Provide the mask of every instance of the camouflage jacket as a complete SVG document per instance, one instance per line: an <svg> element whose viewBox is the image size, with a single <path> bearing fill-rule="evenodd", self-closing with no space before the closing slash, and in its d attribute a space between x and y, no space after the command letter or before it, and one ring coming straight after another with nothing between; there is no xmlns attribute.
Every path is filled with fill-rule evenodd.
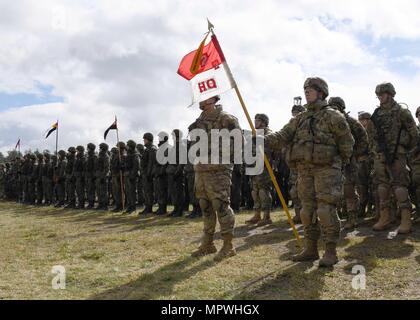
<svg viewBox="0 0 420 320"><path fill-rule="evenodd" d="M85 168L85 177L89 179L93 179L95 176L95 164L97 161L97 156L95 152L88 152Z"/></svg>
<svg viewBox="0 0 420 320"><path fill-rule="evenodd" d="M354 147L353 154L356 160L366 160L368 156L369 148L369 144L367 132L359 121L352 117L347 114L345 114L346 119L349 126L352 134L355 141Z"/></svg>
<svg viewBox="0 0 420 320"><path fill-rule="evenodd" d="M84 178L86 169L86 159L84 155L77 155L75 160L74 163L73 173L74 177L79 178Z"/></svg>
<svg viewBox="0 0 420 320"><path fill-rule="evenodd" d="M414 120L409 110L401 107L397 102L393 101L392 102L376 108L371 118L373 123L372 132L373 151L378 157L385 157L387 153L391 157L397 154L406 154L416 146L419 138L419 134Z"/></svg>
<svg viewBox="0 0 420 320"><path fill-rule="evenodd" d="M110 166L110 161L109 157L107 153L101 151L98 156L97 161L95 166L96 172L95 174L97 179L105 179L109 176Z"/></svg>
<svg viewBox="0 0 420 320"><path fill-rule="evenodd" d="M219 164L211 164L211 155L212 151L211 144L211 130L214 129L223 130L221 129L226 129L231 132L232 130L237 129L240 133L240 127L237 118L224 111L221 105L216 105L215 111L209 112L202 112L195 122L189 126L189 130L196 129L200 129L204 130L207 134L208 140L208 164L200 163L194 165L194 171L208 171L233 170L233 163L229 164L221 164L221 160L223 149L223 144L219 144ZM234 152L234 147L233 138L231 138L230 150L230 154L231 160L233 160ZM241 137L242 140L242 134Z"/></svg>
<svg viewBox="0 0 420 320"><path fill-rule="evenodd" d="M290 168L294 168L298 165L323 166L331 166L339 168L348 163L353 152L354 140L347 122L344 116L339 112L329 107L327 102L325 100L306 105L306 111L299 114L293 118L278 132L267 135L265 138L267 146L274 150L288 145L287 158Z"/></svg>
<svg viewBox="0 0 420 320"><path fill-rule="evenodd" d="M111 154L110 161L110 165L111 175L114 176L119 176L121 171L121 165L120 161L119 156L118 154Z"/></svg>
<svg viewBox="0 0 420 320"><path fill-rule="evenodd" d="M56 173L59 180L62 181L65 179L66 175L67 160L65 159L60 160L59 158L57 165Z"/></svg>
<svg viewBox="0 0 420 320"><path fill-rule="evenodd" d="M130 179L134 179L138 177L139 175L140 163L139 159L139 155L136 150L134 150L128 149L127 152L126 156L124 158L124 176Z"/></svg>
<svg viewBox="0 0 420 320"><path fill-rule="evenodd" d="M141 160L140 165L140 174L146 176L147 178L151 178L153 174L153 170L155 165L156 159L156 155L157 147L152 144L148 144L150 145L145 145L144 153Z"/></svg>

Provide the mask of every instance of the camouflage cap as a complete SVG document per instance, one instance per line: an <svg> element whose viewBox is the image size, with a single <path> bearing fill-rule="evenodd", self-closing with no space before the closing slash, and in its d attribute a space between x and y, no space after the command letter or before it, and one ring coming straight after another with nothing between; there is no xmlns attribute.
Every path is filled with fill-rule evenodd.
<svg viewBox="0 0 420 320"><path fill-rule="evenodd" d="M326 81L321 78L317 77L309 77L311 78L307 78L304 83L304 89L308 87L310 87L314 89L323 93L324 93L324 98L328 97L329 93L328 85Z"/></svg>
<svg viewBox="0 0 420 320"><path fill-rule="evenodd" d="M87 146L88 149L91 150L95 150L96 149L96 145L92 143L88 143Z"/></svg>
<svg viewBox="0 0 420 320"><path fill-rule="evenodd" d="M103 150L108 151L109 146L107 146L109 145L105 143L101 143L99 146L100 149Z"/></svg>
<svg viewBox="0 0 420 320"><path fill-rule="evenodd" d="M375 92L377 96L383 93L387 93L391 95L393 98L396 94L396 91L392 83L388 82L384 82L376 86Z"/></svg>
<svg viewBox="0 0 420 320"><path fill-rule="evenodd" d="M369 120L371 118L371 114L369 112L361 111L358 114L358 119L361 120L365 119Z"/></svg>
<svg viewBox="0 0 420 320"><path fill-rule="evenodd" d="M255 120L259 120L264 122L268 127L269 123L269 118L266 114L262 114L262 113L260 114L256 114L255 116Z"/></svg>
<svg viewBox="0 0 420 320"><path fill-rule="evenodd" d="M132 140L128 140L126 144L128 145L126 146L132 149L135 149L136 147L136 142Z"/></svg>
<svg viewBox="0 0 420 320"><path fill-rule="evenodd" d="M76 153L76 148L74 147L69 147L68 150L69 153Z"/></svg>
<svg viewBox="0 0 420 320"><path fill-rule="evenodd" d="M331 97L328 102L329 105L332 106L338 107L340 111L344 111L346 107L345 104L344 100L340 97Z"/></svg>
<svg viewBox="0 0 420 320"><path fill-rule="evenodd" d="M85 150L83 146L80 145L76 147L76 150L79 152L84 152Z"/></svg>
<svg viewBox="0 0 420 320"><path fill-rule="evenodd" d="M148 141L153 142L154 137L152 133L148 132L143 135L143 139L147 139Z"/></svg>

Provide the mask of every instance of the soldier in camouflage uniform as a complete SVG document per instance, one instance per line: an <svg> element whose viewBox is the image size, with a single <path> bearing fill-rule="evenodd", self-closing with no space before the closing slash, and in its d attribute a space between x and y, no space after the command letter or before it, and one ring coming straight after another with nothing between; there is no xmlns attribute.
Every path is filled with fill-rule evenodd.
<svg viewBox="0 0 420 320"><path fill-rule="evenodd" d="M409 163L411 171L411 177L413 193L413 198L416 210L415 209L417 218L415 222L419 222L420 216L420 140L417 144L416 148L410 152L409 157ZM420 108L419 106L416 111L415 115L419 123L420 123ZM420 133L420 124L416 127Z"/></svg>
<svg viewBox="0 0 420 320"><path fill-rule="evenodd" d="M168 165L159 163L155 158L154 165L153 173L156 183L156 189L157 195L158 209L153 214L163 215L167 213L168 189L168 180L167 176L166 169ZM168 138L169 138L167 133L161 133L159 137L158 149L165 148L164 145L168 143ZM168 150L165 150L165 155L168 156Z"/></svg>
<svg viewBox="0 0 420 320"><path fill-rule="evenodd" d="M293 261L312 261L319 259L318 248L318 241L321 231L326 248L323 258L319 262L319 267L328 267L334 265L338 261L336 249L340 231L340 223L337 214L337 205L342 195L342 168L349 163L353 148L354 142L350 129L344 116L339 112L329 107L326 99L329 93L327 84L322 78L308 78L304 84L305 95L307 102L306 111L293 118L278 132L266 136L266 143L268 147L274 148L289 145L288 156L289 167L296 168L298 175L298 194L302 204L301 219L304 227L305 243L305 248L303 252L293 257Z"/></svg>
<svg viewBox="0 0 420 320"><path fill-rule="evenodd" d="M77 198L77 203L78 201L77 208L80 209L85 209L85 177L86 165L85 150L83 146L80 145L75 148L77 152L74 166L74 170L73 174L75 179L75 183Z"/></svg>
<svg viewBox="0 0 420 320"><path fill-rule="evenodd" d="M22 189L23 199L23 203L28 204L29 202L29 194L28 192L29 182L31 171L31 164L30 155L29 153L24 156L24 158L23 163L21 169Z"/></svg>
<svg viewBox="0 0 420 320"><path fill-rule="evenodd" d="M38 205L42 205L43 201L43 182L42 178L44 169L44 157L42 153L38 153L37 155L38 163L36 181L36 204Z"/></svg>
<svg viewBox="0 0 420 320"><path fill-rule="evenodd" d="M101 143L99 146L100 150L98 156L97 162L95 167L96 171L96 176L95 174L96 182L96 187L98 198L98 205L96 209L101 210L108 210L108 179L110 168L110 161L108 151L109 146L105 143Z"/></svg>
<svg viewBox="0 0 420 320"><path fill-rule="evenodd" d="M144 144L145 149L142 158L140 169L140 173L143 179L143 187L145 202L145 207L141 214L152 213L152 207L154 203L154 196L153 173L154 165L156 161L156 153L157 149L155 145L153 145L153 134L149 133L145 133L143 136Z"/></svg>
<svg viewBox="0 0 420 320"><path fill-rule="evenodd" d="M57 193L57 202L55 206L56 207L60 207L64 206L65 202L66 190L66 182L67 162L66 153L63 149L58 152L59 159L58 160L56 172L57 176L57 181L56 185Z"/></svg>
<svg viewBox="0 0 420 320"><path fill-rule="evenodd" d="M6 174L5 165L2 163L0 163L0 200L3 200L5 196L4 191L4 186L6 178Z"/></svg>
<svg viewBox="0 0 420 320"><path fill-rule="evenodd" d="M205 164L200 162L194 165L195 175L195 182L196 194L202 211L204 224L203 237L199 248L191 255L197 257L213 253L217 251L213 241L216 225L216 219L218 219L220 226L220 233L223 240L223 246L214 259L218 261L237 254L232 244L235 218L232 208L230 206L230 192L233 164ZM237 119L223 110L222 106L215 104L220 100L220 96L216 96L200 102L200 108L202 112L198 119L188 129L200 129L205 131L208 136L208 156L211 157L211 129L226 129L229 131L236 129L240 130L239 124Z"/></svg>
<svg viewBox="0 0 420 320"><path fill-rule="evenodd" d="M234 213L239 213L240 209L241 201L241 191L242 169L242 165L240 164L234 164L234 165L232 173L231 194L231 208L233 209Z"/></svg>
<svg viewBox="0 0 420 320"><path fill-rule="evenodd" d="M58 200L57 188L58 178L58 173L57 169L58 161L58 156L54 154L54 155L51 156L51 160L52 180L52 196L51 205L56 204Z"/></svg>
<svg viewBox="0 0 420 320"><path fill-rule="evenodd" d="M252 196L254 201L255 215L251 219L246 221L247 224L257 224L257 226L261 226L273 223L272 222L270 215L272 204L272 197L271 195L273 183L272 182L266 166L263 171L260 175L251 176L252 190ZM271 133L271 131L268 126L269 124L269 119L267 115L263 114L255 114L255 128L258 129L264 130L264 136ZM264 152L270 162L272 158L272 153L266 146ZM261 219L261 212L264 212L264 217L265 218ZM253 142L253 148L255 151L255 145Z"/></svg>
<svg viewBox="0 0 420 320"><path fill-rule="evenodd" d="M143 183L143 178L140 173L141 173L139 169L139 177L137 180L137 205L139 206L143 206L145 202L144 198ZM139 157L141 163L142 159L144 152L144 145L142 144L137 144L137 146L136 147L139 154Z"/></svg>
<svg viewBox="0 0 420 320"><path fill-rule="evenodd" d="M125 145L123 142L119 142L119 146L111 148L110 168L112 180L112 191L114 202L114 207L113 212L117 212L121 211L123 207L122 205L122 201L121 194L122 196L121 185L121 176L122 172L121 171L122 167L118 150L119 147L121 152L125 150Z"/></svg>
<svg viewBox="0 0 420 320"><path fill-rule="evenodd" d="M176 163L169 163L166 170L168 183L168 191L171 201L174 206L174 210L170 214L171 217L180 217L183 215L184 199L184 164L181 163L180 158L180 148L184 148L181 131L178 129L174 129L172 134L174 141L174 146L170 148L169 152L173 154L169 157L174 159Z"/></svg>
<svg viewBox="0 0 420 320"><path fill-rule="evenodd" d="M35 154L31 154L29 155L30 161L30 170L28 173L28 204L32 204L31 205L35 204L36 196L36 177L38 173L39 175L38 167L36 163L36 156Z"/></svg>
<svg viewBox="0 0 420 320"><path fill-rule="evenodd" d="M343 99L339 97L331 97L328 102L331 107L335 108L344 115L350 128L353 137L355 141L353 152L350 162L345 168L344 173L344 196L346 204L347 214L347 221L344 226L344 229L352 229L356 227L358 223L359 203L359 197L356 191L356 186L358 183L358 163L368 160L368 139L366 131L360 122L347 114L345 111L345 103Z"/></svg>
<svg viewBox="0 0 420 320"><path fill-rule="evenodd" d="M192 159L188 156L187 163L184 167L184 171L185 179L187 186L188 198L193 207L193 208L192 212L186 217L193 219L202 216L201 209L199 205L198 200L195 195L195 176L194 167L192 163ZM187 145L188 149L188 151L191 145L191 141L188 141Z"/></svg>
<svg viewBox="0 0 420 320"><path fill-rule="evenodd" d="M140 164L139 160L139 156L136 149L136 143L132 140L127 140L127 152L125 156L124 167L124 175L125 189L127 208L125 212L129 214L136 211L136 193L137 181L139 173L139 168Z"/></svg>
<svg viewBox="0 0 420 320"><path fill-rule="evenodd" d="M410 201L408 190L409 184L409 173L407 169L407 153L417 145L419 134L414 120L409 110L401 107L394 99L396 92L394 86L390 83L382 83L376 87L375 91L380 102L380 106L376 108L371 118L374 125L373 132L373 150L375 154L374 166L376 177L378 180L378 191L380 206L380 220L372 227L376 231L384 230L391 226L392 220L390 212L391 208L391 188L393 191L401 213L401 223L398 229L398 233L405 234L411 232L411 217L412 205Z"/></svg>
<svg viewBox="0 0 420 320"><path fill-rule="evenodd" d="M50 161L51 157L50 153L45 151L44 156L45 160L44 164L42 168L42 187L45 201L44 204L47 205L51 205L52 203L53 189L53 180L52 182L53 175L53 171L52 166Z"/></svg>
<svg viewBox="0 0 420 320"><path fill-rule="evenodd" d="M293 221L296 225L301 223L300 213L302 208L302 206L301 202L298 196L297 187L297 177L298 177L297 173L295 169L289 168L290 169L289 182L289 194L291 199L293 203L293 207L295 212L295 216L293 217ZM301 101L300 97L296 98L295 99L296 103L295 104L292 108L292 117L296 117L299 114L305 111L305 108L301 105L300 101Z"/></svg>
<svg viewBox="0 0 420 320"><path fill-rule="evenodd" d="M87 153L85 176L86 189L88 204L87 208L92 209L94 208L95 200L96 185L95 176L95 165L97 161L97 155L95 151L96 145L92 143L88 143L87 148L88 152Z"/></svg>
<svg viewBox="0 0 420 320"><path fill-rule="evenodd" d="M366 209L369 213L371 211L371 207L374 198L372 186L371 175L373 164L373 156L371 150L371 140L368 134L368 156L359 160L358 167L358 181L357 190L359 197L360 204L359 209L359 216L362 217L366 216ZM368 127L373 125L370 120L371 114L367 112L359 112L358 119L364 128L367 133L368 131Z"/></svg>
<svg viewBox="0 0 420 320"><path fill-rule="evenodd" d="M66 189L67 200L68 204L64 207L67 208L75 208L76 206L75 191L75 184L74 169L76 149L74 147L70 147L69 146L67 155L66 176L66 185L65 189Z"/></svg>

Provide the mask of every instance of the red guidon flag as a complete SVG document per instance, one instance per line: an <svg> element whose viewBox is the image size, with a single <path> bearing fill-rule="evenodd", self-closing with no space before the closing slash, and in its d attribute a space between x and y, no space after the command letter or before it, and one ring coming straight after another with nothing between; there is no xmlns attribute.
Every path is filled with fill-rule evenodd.
<svg viewBox="0 0 420 320"><path fill-rule="evenodd" d="M206 45L207 35L200 45L197 50L191 52L184 57L181 62L178 69L178 74L190 81L192 89L192 104L202 101L225 92L234 87L234 82L232 77L226 64L225 58L215 35L212 35L210 40Z"/></svg>

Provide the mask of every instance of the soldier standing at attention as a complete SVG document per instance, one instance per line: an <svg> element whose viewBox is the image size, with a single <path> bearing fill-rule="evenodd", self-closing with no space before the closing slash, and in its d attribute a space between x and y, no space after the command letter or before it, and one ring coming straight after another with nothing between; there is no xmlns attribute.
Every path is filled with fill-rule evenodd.
<svg viewBox="0 0 420 320"><path fill-rule="evenodd" d="M122 210L123 206L122 207L121 188L121 169L122 167L120 161L118 149L117 147L113 147L111 150L110 165L112 189L112 193L114 202L114 207L113 212L118 212ZM119 146L120 150L124 149L126 145L122 142L121 141ZM121 144L124 144L124 148L123 147Z"/></svg>
<svg viewBox="0 0 420 320"><path fill-rule="evenodd" d="M271 194L272 190L272 182L270 176L266 167L264 165L264 170L260 175L251 176L252 190L252 196L254 201L255 215L251 219L246 221L247 224L257 224L258 226L262 226L268 224L272 224L272 221L270 215L272 203L272 198ZM268 116L264 114L255 114L255 128L264 130L264 136L271 133L271 131L268 126L269 122ZM264 152L270 162L271 162L272 155L266 146ZM261 212L264 212L264 216L263 221L261 218ZM253 143L253 149L255 149L255 143Z"/></svg>
<svg viewBox="0 0 420 320"><path fill-rule="evenodd" d="M419 134L415 122L409 110L401 107L394 99L396 92L394 86L390 83L382 83L377 86L375 92L380 102L380 106L376 108L371 118L374 125L373 132L373 150L375 154L374 166L376 177L378 181L378 190L380 209L380 220L373 226L373 230L378 231L384 230L391 226L392 220L390 212L391 200L391 188L393 191L401 213L401 223L398 229L398 233L405 234L411 232L411 217L412 205L410 201L408 190L409 184L409 173L407 169L407 153L417 145Z"/></svg>
<svg viewBox="0 0 420 320"><path fill-rule="evenodd" d="M345 113L345 103L343 99L339 97L331 97L328 102L331 107L335 108L342 113L345 117L349 126L355 142L353 154L348 165L344 169L344 197L346 204L347 213L348 215L346 224L344 225L344 229L352 229L356 227L358 223L359 205L359 197L356 190L356 187L358 183L358 163L367 159L368 157L368 139L366 131L360 122Z"/></svg>
<svg viewBox="0 0 420 320"><path fill-rule="evenodd" d="M87 147L88 153L87 151L87 156L85 173L86 193L87 193L88 207L86 208L92 209L94 208L96 188L95 183L95 165L97 161L97 155L95 151L96 147L96 145L92 143L88 143Z"/></svg>
<svg viewBox="0 0 420 320"><path fill-rule="evenodd" d="M66 153L63 149L58 152L59 160L58 158L57 171L57 195L58 201L55 207L60 207L64 206L65 201L66 189L66 171L67 164Z"/></svg>
<svg viewBox="0 0 420 320"><path fill-rule="evenodd" d="M97 210L108 210L108 201L109 203L108 194L108 179L110 166L110 162L108 152L108 145L105 143L101 143L99 146L100 149L95 167L96 171L95 176L96 180L96 184L98 199L98 203Z"/></svg>
<svg viewBox="0 0 420 320"><path fill-rule="evenodd" d="M127 208L125 212L126 213L130 214L136 210L136 202L137 204L136 193L137 181L139 173L139 167L140 163L139 160L139 156L136 149L136 143L132 140L128 140L126 146L127 144L127 152L125 157L124 166L124 177L126 197Z"/></svg>
<svg viewBox="0 0 420 320"><path fill-rule="evenodd" d="M84 209L85 207L85 180L86 162L85 153L84 155L85 150L83 146L80 145L76 147L77 153L74 166L74 172L76 191L78 203L77 209Z"/></svg>
<svg viewBox="0 0 420 320"><path fill-rule="evenodd" d="M196 196L202 211L204 224L203 235L200 247L196 251L192 253L192 257L197 257L215 253L217 250L213 242L214 235L216 227L216 219L218 219L220 226L220 231L223 242L223 246L214 258L215 261L220 261L227 257L234 256L236 252L232 244L235 220L234 214L230 204L230 192L233 164L205 164L200 162L194 165L195 175L195 182ZM201 115L190 128L204 130L208 136L208 155L211 156L211 129L226 129L230 131L236 129L240 129L237 119L223 110L222 106L215 104L220 100L220 96L215 96L204 101L200 102Z"/></svg>
<svg viewBox="0 0 420 320"><path fill-rule="evenodd" d="M70 147L69 146L67 155L66 176L66 190L67 200L68 204L64 207L67 208L75 208L75 186L74 167L76 150L74 147Z"/></svg>
<svg viewBox="0 0 420 320"><path fill-rule="evenodd" d="M152 209L154 202L154 195L153 172L154 164L156 160L156 153L157 149L155 145L153 145L153 134L149 133L145 133L143 136L144 146L145 148L141 163L141 175L143 179L143 187L145 202L145 209L139 214L145 214L152 213Z"/></svg>
<svg viewBox="0 0 420 320"><path fill-rule="evenodd" d="M354 141L350 129L344 116L339 112L329 107L326 99L329 93L327 82L320 78L308 78L304 84L305 97L307 102L306 111L293 118L278 132L266 136L266 143L269 148L278 148L284 146L289 146L288 152L289 166L297 170L298 178L298 195L302 203L301 219L304 227L305 247L303 252L293 257L293 261L313 261L319 259L318 246L318 240L322 234L326 249L323 257L319 262L319 267L329 267L338 262L336 248L340 231L340 224L337 212L337 205L341 198L342 190L342 168L349 163L353 150Z"/></svg>

